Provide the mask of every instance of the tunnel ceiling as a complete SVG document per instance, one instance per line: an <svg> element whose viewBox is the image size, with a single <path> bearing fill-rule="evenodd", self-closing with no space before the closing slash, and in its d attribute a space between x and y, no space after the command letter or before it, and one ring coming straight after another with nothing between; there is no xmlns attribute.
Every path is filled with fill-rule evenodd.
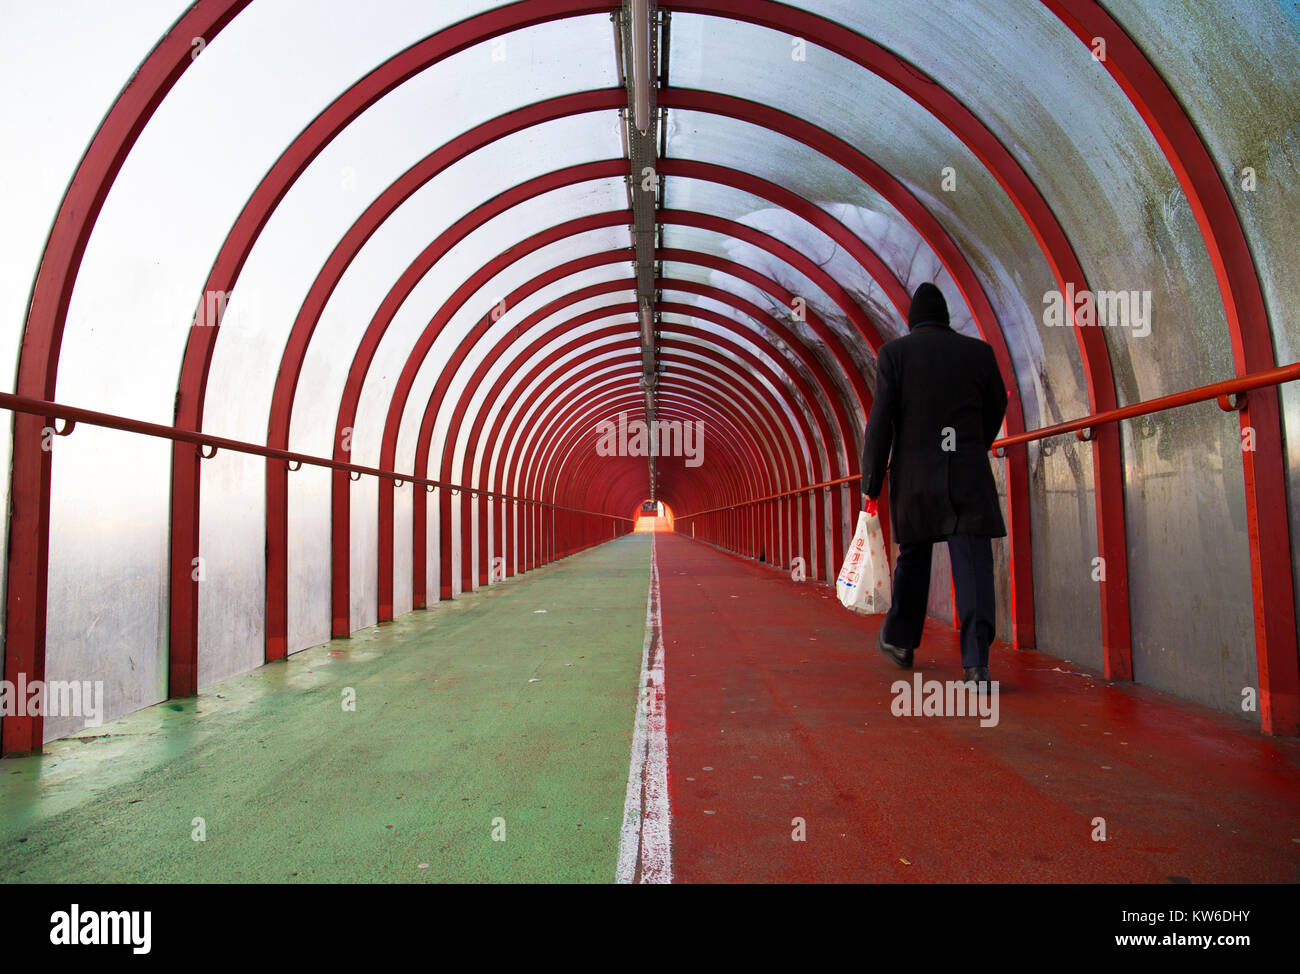
<svg viewBox="0 0 1300 974"><path fill-rule="evenodd" d="M520 4L156 1L63 21L55 4L13 13L11 78L32 104L10 105L9 129L33 132L29 153L4 160L13 214L1 297L20 394L620 517L654 494L678 515L854 475L879 344L903 333L910 292L931 279L946 293L956 329L991 342L1011 392L1008 435L1292 360L1300 326L1275 312L1300 296L1295 259L1269 261L1298 190L1270 185L1272 210L1242 191L1248 171L1276 181L1296 159L1294 91L1300 76L1294 8L1263 0L1228 5L1047 0L827 0L790 5L749 0L680 0L650 4L656 77L647 140L636 139L625 5L593 0L529 0ZM172 640L194 634L197 596L183 581L200 541L217 553L262 539L220 536L222 519L264 504L268 590L283 592L289 499L332 512L335 623L349 604L348 526L376 545L381 606L394 569L392 480L351 495L335 472L300 494L284 464L225 454L203 462L195 449L104 430L79 430L51 469L33 416L14 424L9 613L16 607L13 578L39 575L95 484L94 512L126 531L146 507L171 511L165 538L172 563ZM709 464L662 458L653 484L644 458L593 459L601 422L656 417L705 424ZM1125 442L1111 425L1081 460L1095 481L1098 549L1123 566ZM1043 318L1048 294L1070 290L1149 292L1149 328L1051 327ZM1027 498L1037 444L1001 463L1021 590L1031 590ZM1247 480L1286 517L1281 411L1273 404L1251 417L1271 459ZM1215 84L1220 71L1267 56L1270 72L1230 89ZM640 269L652 283L653 343L642 343ZM1105 611L1103 640L1120 639L1125 613ZM637 208L650 206L652 232L638 253ZM379 541L352 508L378 503ZM419 573L425 507L414 512ZM56 46L79 71L47 63ZM1285 392L1285 423L1297 423L1294 397ZM1283 118L1291 132L1259 131Z"/></svg>

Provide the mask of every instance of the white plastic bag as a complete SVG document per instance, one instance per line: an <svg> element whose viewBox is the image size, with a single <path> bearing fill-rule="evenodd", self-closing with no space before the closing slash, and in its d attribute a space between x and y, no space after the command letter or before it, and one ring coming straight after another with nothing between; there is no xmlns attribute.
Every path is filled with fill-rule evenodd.
<svg viewBox="0 0 1300 974"><path fill-rule="evenodd" d="M862 511L859 515L857 527L836 582L837 596L845 607L862 614L881 614L888 611L891 599L891 586L890 571L879 514Z"/></svg>

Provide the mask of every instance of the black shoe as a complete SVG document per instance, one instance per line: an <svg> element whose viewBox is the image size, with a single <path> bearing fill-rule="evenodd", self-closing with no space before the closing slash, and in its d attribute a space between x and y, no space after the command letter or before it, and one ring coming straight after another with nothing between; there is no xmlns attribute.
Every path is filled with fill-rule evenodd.
<svg viewBox="0 0 1300 974"><path fill-rule="evenodd" d="M895 646L884 641L882 629L878 636L878 649L891 659L900 667L906 669L912 668L913 662L913 649L905 649Z"/></svg>
<svg viewBox="0 0 1300 974"><path fill-rule="evenodd" d="M975 682L979 691L983 693L989 692L990 688L990 675L987 667L966 667L963 672L963 682Z"/></svg>

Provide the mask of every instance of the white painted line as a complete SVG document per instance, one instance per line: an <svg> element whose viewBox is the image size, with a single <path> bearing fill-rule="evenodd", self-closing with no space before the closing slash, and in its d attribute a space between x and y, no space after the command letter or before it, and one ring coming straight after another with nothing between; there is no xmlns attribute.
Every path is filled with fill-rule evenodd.
<svg viewBox="0 0 1300 974"><path fill-rule="evenodd" d="M660 608L660 592L655 535L651 534L651 569L640 683L616 878L617 883L672 883L671 827L667 772L667 752L663 641Z"/></svg>

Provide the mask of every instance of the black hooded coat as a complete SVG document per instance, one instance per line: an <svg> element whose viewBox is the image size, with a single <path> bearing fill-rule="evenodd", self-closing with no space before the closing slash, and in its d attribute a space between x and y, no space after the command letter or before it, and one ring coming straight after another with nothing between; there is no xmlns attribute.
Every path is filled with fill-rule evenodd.
<svg viewBox="0 0 1300 974"><path fill-rule="evenodd" d="M957 532L998 538L1007 534L987 453L1002 424L1008 396L992 350L986 342L952 332L943 295L932 284L922 284L914 297L909 318L910 334L883 344L879 351L876 390L864 437L862 461L862 491L872 498L879 497L888 468L893 539L899 543L937 541Z"/></svg>

